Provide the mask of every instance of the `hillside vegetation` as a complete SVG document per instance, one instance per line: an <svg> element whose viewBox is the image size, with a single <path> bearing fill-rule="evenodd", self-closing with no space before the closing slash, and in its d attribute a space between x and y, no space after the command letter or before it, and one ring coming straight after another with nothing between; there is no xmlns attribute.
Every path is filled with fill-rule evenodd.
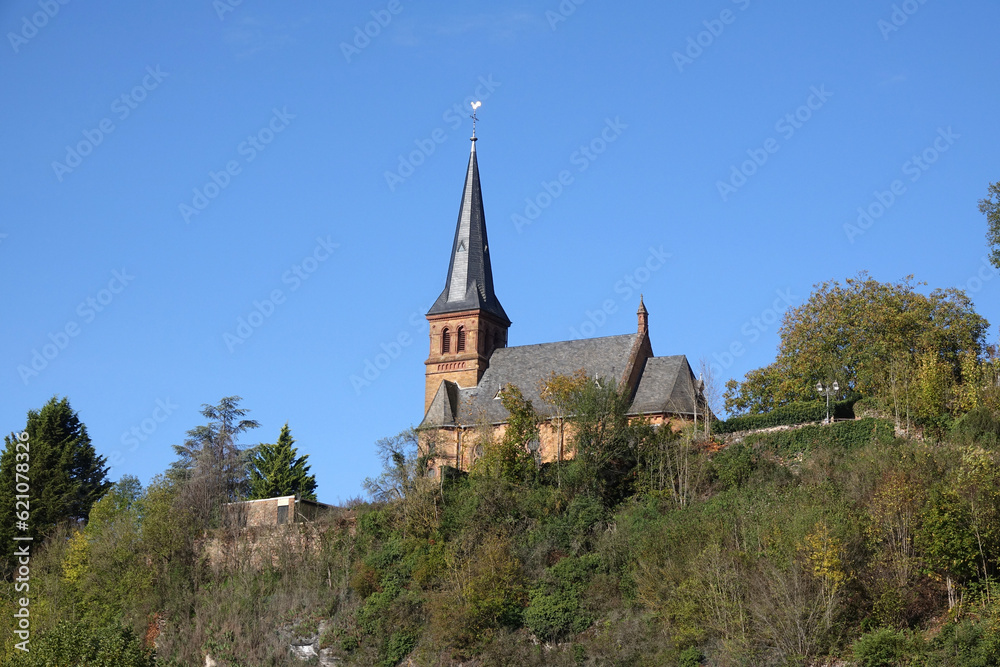
<svg viewBox="0 0 1000 667"><path fill-rule="evenodd" d="M383 473L364 482L369 495L314 523L250 530L228 525L221 506L250 492L237 434L255 426L233 396L204 412L210 424L193 429L174 467L145 487L125 477L90 507L87 520L57 522L33 553L31 567L31 652L8 650L18 640L9 624L0 625L4 666L80 665L127 667L204 665L208 655L222 667L300 665L289 645L314 645L329 664L366 665L822 665L1000 665L1000 407L995 359L969 303L951 295L972 334L938 337L929 329L880 376L860 352L854 358L868 370L838 376L843 389L830 405L836 414L852 409L863 418L748 433L749 428L818 420L826 405L806 393L815 379L829 380L828 353L816 354L816 367L775 365L730 388L730 400L743 400L742 416L720 429L731 433L706 437L703 425L674 430L627 419L628 395L580 376L552 379L544 393L573 417L575 460L539 466L526 445L537 437L538 416L516 386L501 393L512 420L500 440L485 426L469 445L484 447L470 472L428 477L427 452L411 430L378 442ZM2 618L13 619L17 596L8 584L0 603ZM228 545L230 559L211 555L218 544ZM934 340L948 348L933 358Z"/></svg>

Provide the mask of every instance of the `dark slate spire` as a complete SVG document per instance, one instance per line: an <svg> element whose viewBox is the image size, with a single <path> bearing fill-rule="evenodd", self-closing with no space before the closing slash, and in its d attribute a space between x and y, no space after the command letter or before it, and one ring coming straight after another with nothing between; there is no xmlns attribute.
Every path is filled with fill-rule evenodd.
<svg viewBox="0 0 1000 667"><path fill-rule="evenodd" d="M509 326L510 321L494 292L493 280L476 152L476 138L472 137L471 151L446 282L444 289L427 314L432 315L478 309L493 314Z"/></svg>

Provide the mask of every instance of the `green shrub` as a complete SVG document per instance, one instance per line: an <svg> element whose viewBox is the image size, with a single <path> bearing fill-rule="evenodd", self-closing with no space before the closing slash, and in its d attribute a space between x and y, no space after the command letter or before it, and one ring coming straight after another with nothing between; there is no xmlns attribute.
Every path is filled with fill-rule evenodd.
<svg viewBox="0 0 1000 667"><path fill-rule="evenodd" d="M825 420L827 413L827 405L825 401L792 402L764 414L756 414L734 417L728 420L715 422L712 426L713 432L721 434L760 429L783 425L793 425ZM860 397L855 396L845 400L830 403L829 414L839 419L854 419L854 405Z"/></svg>
<svg viewBox="0 0 1000 667"><path fill-rule="evenodd" d="M844 452L853 450L873 442L891 442L894 437L894 428L891 421L868 418L842 422L827 426L809 425L797 429L749 435L744 442L783 457L792 456L800 452L807 453L818 447L826 447Z"/></svg>
<svg viewBox="0 0 1000 667"><path fill-rule="evenodd" d="M908 638L903 632L890 628L881 628L861 636L853 645L854 657L860 667L892 667L902 664L908 653Z"/></svg>
<svg viewBox="0 0 1000 667"><path fill-rule="evenodd" d="M704 655L698 647L690 647L681 652L679 659L679 667L699 667L704 659Z"/></svg>
<svg viewBox="0 0 1000 667"><path fill-rule="evenodd" d="M381 652L382 658L378 664L381 667L393 667L401 662L412 650L418 638L416 632L398 631L391 634L385 644Z"/></svg>
<svg viewBox="0 0 1000 667"><path fill-rule="evenodd" d="M1000 442L1000 417L984 406L980 406L974 409L956 421L952 429L952 433L960 442L975 443L989 447L996 447Z"/></svg>
<svg viewBox="0 0 1000 667"><path fill-rule="evenodd" d="M580 597L600 563L599 557L593 554L580 557L568 557L561 560L547 570L541 581L532 588L529 594L529 603L524 612L524 623L539 637L545 639L554 639L572 633L579 633L589 627L593 619L586 613L581 604Z"/></svg>
<svg viewBox="0 0 1000 667"><path fill-rule="evenodd" d="M713 469L715 476L722 484L724 489L736 489L748 481L758 466L759 458L753 448L741 442L732 445L717 454L712 460Z"/></svg>
<svg viewBox="0 0 1000 667"><path fill-rule="evenodd" d="M927 663L935 666L978 667L994 667L1000 665L1000 635L995 627L990 627L983 623L968 620L957 623L947 624L933 642L933 649Z"/></svg>
<svg viewBox="0 0 1000 667"><path fill-rule="evenodd" d="M89 667L154 667L154 660L151 652L143 646L139 638L130 630L117 626L94 628L62 621L54 630L30 641L30 653L13 650L14 656L7 664L11 667L48 667L58 665L85 665Z"/></svg>

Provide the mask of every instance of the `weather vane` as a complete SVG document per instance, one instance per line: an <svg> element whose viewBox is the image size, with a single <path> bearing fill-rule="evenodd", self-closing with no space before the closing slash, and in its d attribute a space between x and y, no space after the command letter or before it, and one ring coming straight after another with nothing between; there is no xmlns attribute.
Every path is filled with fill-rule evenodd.
<svg viewBox="0 0 1000 667"><path fill-rule="evenodd" d="M472 139L475 140L476 138L475 132L476 130L476 125L478 118L476 113L477 109L482 105L481 101L475 101L470 104L474 112L470 116L473 120L473 128Z"/></svg>

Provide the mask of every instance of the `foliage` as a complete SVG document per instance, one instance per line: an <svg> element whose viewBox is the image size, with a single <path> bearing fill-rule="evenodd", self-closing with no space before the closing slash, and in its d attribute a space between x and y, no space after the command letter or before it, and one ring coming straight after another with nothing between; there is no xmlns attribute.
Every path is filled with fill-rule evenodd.
<svg viewBox="0 0 1000 667"><path fill-rule="evenodd" d="M1000 268L1000 181L989 184L987 197L979 200L979 209L987 218L987 243L990 250L990 261L995 267Z"/></svg>
<svg viewBox="0 0 1000 667"><path fill-rule="evenodd" d="M16 496L26 495L17 491L17 483L27 486L30 534L37 540L44 539L59 522L74 522L86 519L93 505L112 485L106 478L105 458L97 455L85 426L71 407L67 398L52 397L40 410L29 410L23 433L28 434L26 443L14 434L5 437L5 446L0 458L0 551L4 559L0 572L10 572L17 513L26 509L23 504L19 509L15 504Z"/></svg>
<svg viewBox="0 0 1000 667"><path fill-rule="evenodd" d="M867 418L851 421L839 422L828 426L810 425L792 430L750 434L743 440L748 444L781 457L792 457L822 448L832 452L847 452L861 447L870 442L891 442L894 437L894 429L892 424L885 420Z"/></svg>
<svg viewBox="0 0 1000 667"><path fill-rule="evenodd" d="M713 422L712 431L718 434L723 434L741 431L768 428L775 426L824 421L827 415L827 404L822 401L797 401L776 408L763 414L753 414L736 417L723 421ZM831 402L829 408L830 417L841 419L855 418L853 407L859 397L854 396L844 400Z"/></svg>
<svg viewBox="0 0 1000 667"><path fill-rule="evenodd" d="M522 483L533 475L536 465L531 447L539 447L539 419L530 400L525 398L519 387L509 384L501 389L501 403L510 415L499 442L488 438L481 443L483 454L474 461L469 474L474 477L488 477L516 484Z"/></svg>
<svg viewBox="0 0 1000 667"><path fill-rule="evenodd" d="M587 629L593 620L582 607L580 597L595 571L600 565L600 560L594 553L579 557L565 557L547 570L542 578L530 591L528 605L524 613L525 624L540 638L548 640L556 639L571 633L580 633Z"/></svg>
<svg viewBox="0 0 1000 667"><path fill-rule="evenodd" d="M419 456L418 437L414 429L407 429L394 436L380 439L376 444L377 454L383 465L382 473L377 478L366 478L362 484L374 501L386 502L403 500L413 491L416 479L421 476L421 461Z"/></svg>
<svg viewBox="0 0 1000 667"><path fill-rule="evenodd" d="M1000 648L1000 478L997 447L981 435L992 432L996 413L977 408L936 443L896 437L892 421L870 418L746 435L715 453L694 429L627 419L618 388L568 378L563 399L576 459L537 466L527 446L538 433L535 411L514 388L506 391L514 425L497 442L499 454L469 475L427 476L428 452L411 430L378 442L382 473L366 482L371 502L352 504L309 526L284 526L276 531L207 526L190 494L194 476L163 476L144 487L125 477L91 507L87 525L62 526L32 554L32 647L69 645L68 628L81 638L71 648L81 655L111 655L110 664L149 665L147 647L155 638L158 665L204 664L207 654L226 665L288 665L291 637L316 636L333 659L347 665L448 664L549 665L598 664L830 664L851 657L859 664L993 665ZM0 594L0 613L10 618L15 604L9 588ZM0 623L0 640L11 646L11 629Z"/></svg>
<svg viewBox="0 0 1000 667"><path fill-rule="evenodd" d="M93 627L69 622L64 622L37 640L32 640L29 652L12 651L11 658L0 662L7 667L49 667L55 665L85 665L89 667L153 667L155 663L151 651L143 646L140 639L129 630L118 626Z"/></svg>
<svg viewBox="0 0 1000 667"><path fill-rule="evenodd" d="M608 506L613 506L630 493L630 485L639 460L640 444L637 434L626 414L631 401L627 390L613 383L589 379L570 396L570 421L574 429L573 446L576 455L566 479L573 492L591 494L600 499Z"/></svg>
<svg viewBox="0 0 1000 667"><path fill-rule="evenodd" d="M141 609L152 592L153 574L140 557L142 551L141 528L143 522L141 504L143 495L141 486L137 478L125 476L93 507L89 523L70 539L68 551L63 566L64 580L77 601L78 615L95 625L103 626L122 622L122 608Z"/></svg>
<svg viewBox="0 0 1000 667"><path fill-rule="evenodd" d="M971 443L976 442L988 447L997 448L1000 444L1000 416L992 410L984 406L978 406L956 421L952 429L953 435L958 440Z"/></svg>
<svg viewBox="0 0 1000 667"><path fill-rule="evenodd" d="M317 500L315 490L317 486L315 476L309 474L308 455L298 456L287 421L281 430L276 444L261 444L252 450L248 463L250 493L248 499L262 499L280 496L294 495L306 500Z"/></svg>
<svg viewBox="0 0 1000 667"><path fill-rule="evenodd" d="M976 313L969 297L960 289L936 289L927 296L917 291L911 276L898 283L879 283L863 272L843 285L835 281L819 284L806 303L786 313L780 332L781 340L776 360L771 365L748 372L742 384L731 380L727 385L726 410L735 415L763 413L783 405L813 398L817 381L828 385L837 379L843 392L855 392L869 396L894 415L898 423L937 417L942 409L955 410L954 389L969 380L962 375L962 356L972 353L978 360L984 353L988 322Z"/></svg>
<svg viewBox="0 0 1000 667"><path fill-rule="evenodd" d="M856 641L853 647L854 656L860 667L895 667L904 663L909 651L909 639L905 633L891 628L881 628L862 636Z"/></svg>
<svg viewBox="0 0 1000 667"><path fill-rule="evenodd" d="M209 525L216 525L222 521L222 504L243 500L249 492L246 453L238 444L238 435L260 426L257 421L245 418L249 411L239 407L241 396L231 396L222 398L217 406L203 404L201 413L209 422L188 431L184 444L173 446L178 458L167 473L173 481L182 485L185 506L194 508L197 515L205 518Z"/></svg>

